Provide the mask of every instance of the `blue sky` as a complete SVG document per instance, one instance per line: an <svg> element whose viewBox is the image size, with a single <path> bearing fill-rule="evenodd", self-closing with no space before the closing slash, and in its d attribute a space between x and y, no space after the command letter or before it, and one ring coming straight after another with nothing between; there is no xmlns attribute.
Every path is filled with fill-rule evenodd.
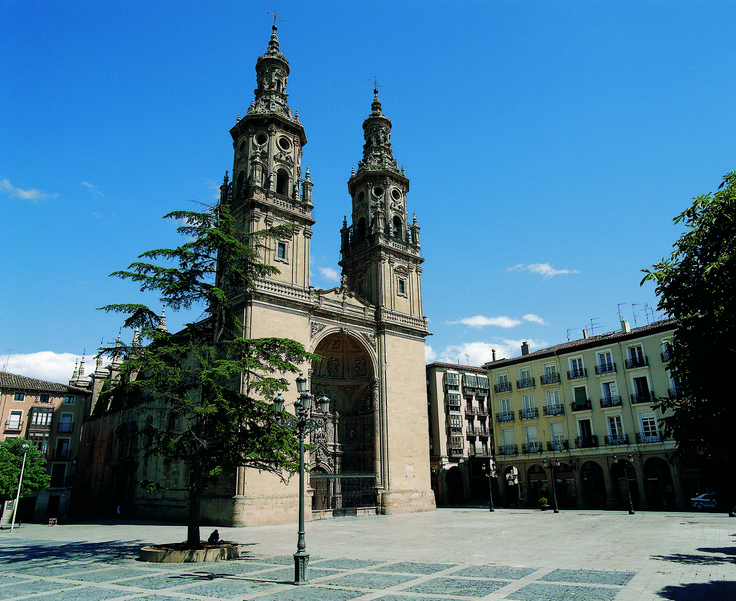
<svg viewBox="0 0 736 601"><path fill-rule="evenodd" d="M84 349L89 356L119 333L119 317L95 310L101 305L142 299L156 308L157 298L139 295L130 283L107 277L148 249L178 244L173 224L160 219L165 212L212 202L224 174L233 165L229 129L250 104L255 86L255 59L268 48L271 9L280 12L279 45L290 62L289 105L300 113L308 139L303 160L315 181L312 285L327 289L337 284L341 222L350 209L346 182L362 153L362 122L370 112L373 76L378 77L384 113L393 121L393 153L412 182L407 202L421 225L424 311L431 323L426 359L477 364L489 360L494 347L499 357L517 355L523 339L534 349L580 337L584 327L596 334L618 328L618 312L636 326L658 317L653 286L640 287L641 270L667 255L679 233L671 220L697 195L716 189L724 173L736 168L733 145L736 47L732 42L735 1L617 0L500 0L477 2L207 2L6 0L0 4L0 230L4 260L0 304L0 370L64 382ZM168 314L171 329L193 318Z"/></svg>

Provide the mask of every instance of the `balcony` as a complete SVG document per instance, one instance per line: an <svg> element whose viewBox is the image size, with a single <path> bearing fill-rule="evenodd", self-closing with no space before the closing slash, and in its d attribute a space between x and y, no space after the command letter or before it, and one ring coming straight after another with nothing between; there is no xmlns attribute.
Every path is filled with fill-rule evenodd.
<svg viewBox="0 0 736 601"><path fill-rule="evenodd" d="M533 441L526 443L522 443L521 450L522 454L541 453L543 449L541 442L537 441Z"/></svg>
<svg viewBox="0 0 736 601"><path fill-rule="evenodd" d="M514 421L514 415L513 411L502 411L497 413L496 414L496 423L510 422Z"/></svg>
<svg viewBox="0 0 736 601"><path fill-rule="evenodd" d="M628 439L628 435L624 434L625 435L613 435L604 437L604 444L607 446L628 445L629 443Z"/></svg>
<svg viewBox="0 0 736 601"><path fill-rule="evenodd" d="M518 455L518 446L515 444L508 444L506 445L502 445L498 447L498 455L508 456L513 455Z"/></svg>
<svg viewBox="0 0 736 601"><path fill-rule="evenodd" d="M658 434L649 434L649 435L642 433L636 433L635 436L636 443L639 444L657 443L662 441L662 437Z"/></svg>
<svg viewBox="0 0 736 601"><path fill-rule="evenodd" d="M603 375L615 373L617 372L616 365L615 363L602 363L595 366L595 371L596 375Z"/></svg>
<svg viewBox="0 0 736 601"><path fill-rule="evenodd" d="M448 399L447 403L449 407L460 407L461 403L459 399L454 399L450 398L452 399Z"/></svg>
<svg viewBox="0 0 736 601"><path fill-rule="evenodd" d="M465 415L471 417L475 415L476 415L476 411L474 408L467 406L466 405L465 411Z"/></svg>
<svg viewBox="0 0 736 601"><path fill-rule="evenodd" d="M463 454L463 448L461 447L454 447L450 448L449 453L451 457L455 457L462 456Z"/></svg>
<svg viewBox="0 0 736 601"><path fill-rule="evenodd" d="M645 367L649 365L648 358L646 355L643 355L638 357L632 357L625 360L625 365L627 369L631 369L636 368Z"/></svg>
<svg viewBox="0 0 736 601"><path fill-rule="evenodd" d="M555 451L567 451L569 448L569 443L567 439L563 440L559 440L547 441L546 444L547 450L552 452Z"/></svg>
<svg viewBox="0 0 736 601"><path fill-rule="evenodd" d="M556 373L550 373L540 376L540 381L541 385L548 385L560 383L561 377L560 379L560 374L555 372Z"/></svg>
<svg viewBox="0 0 736 601"><path fill-rule="evenodd" d="M622 398L618 395L614 395L606 397L600 399L600 404L601 408L605 408L618 407L622 405Z"/></svg>
<svg viewBox="0 0 736 601"><path fill-rule="evenodd" d="M476 415L480 417L486 417L488 414L485 408L481 407L479 407L476 411Z"/></svg>
<svg viewBox="0 0 736 601"><path fill-rule="evenodd" d="M519 420L536 419L539 417L539 412L537 407L529 407L527 408L523 408L518 410Z"/></svg>
<svg viewBox="0 0 736 601"><path fill-rule="evenodd" d="M528 378L517 380L516 383L517 389L522 389L535 388L536 384L535 383L535 379L534 377Z"/></svg>
<svg viewBox="0 0 736 601"><path fill-rule="evenodd" d="M469 437L473 437L473 439L476 435L476 430L473 428L469 426L466 429L466 435Z"/></svg>
<svg viewBox="0 0 736 601"><path fill-rule="evenodd" d="M583 401L574 401L570 403L571 409L572 412L583 411L587 411L592 409L592 404L590 399L586 399Z"/></svg>
<svg viewBox="0 0 736 601"><path fill-rule="evenodd" d="M631 403L634 404L640 404L651 403L656 401L655 393L652 391L645 393L636 393L630 395Z"/></svg>
<svg viewBox="0 0 736 601"><path fill-rule="evenodd" d="M22 429L24 421L20 420L21 421L15 420L7 420L5 423L5 432L20 432Z"/></svg>
<svg viewBox="0 0 736 601"><path fill-rule="evenodd" d="M592 436L578 437L574 438L574 444L576 448L597 448L599 445L597 436L591 435Z"/></svg>
<svg viewBox="0 0 736 601"><path fill-rule="evenodd" d="M494 385L494 392L499 393L506 392L510 392L511 390L511 383L509 382L500 382Z"/></svg>
<svg viewBox="0 0 736 601"><path fill-rule="evenodd" d="M565 415L565 409L564 405L558 404L560 405L543 405L543 416L550 416Z"/></svg>
<svg viewBox="0 0 736 601"><path fill-rule="evenodd" d="M490 435L489 434L487 430L483 428L477 428L473 431L475 431L476 435L482 438L486 438Z"/></svg>
<svg viewBox="0 0 736 601"><path fill-rule="evenodd" d="M587 378L587 368L577 369L571 370L567 372L567 379L570 380L582 379Z"/></svg>

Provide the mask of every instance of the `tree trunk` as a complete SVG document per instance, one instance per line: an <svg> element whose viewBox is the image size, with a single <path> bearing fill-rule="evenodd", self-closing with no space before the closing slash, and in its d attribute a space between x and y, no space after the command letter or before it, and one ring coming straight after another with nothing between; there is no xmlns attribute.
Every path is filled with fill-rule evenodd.
<svg viewBox="0 0 736 601"><path fill-rule="evenodd" d="M203 491L204 469L203 461L201 457L202 453L199 451L194 454L194 460L190 467L189 505L188 510L187 537L187 546L190 548L199 548L201 545L200 530L201 508L201 496Z"/></svg>

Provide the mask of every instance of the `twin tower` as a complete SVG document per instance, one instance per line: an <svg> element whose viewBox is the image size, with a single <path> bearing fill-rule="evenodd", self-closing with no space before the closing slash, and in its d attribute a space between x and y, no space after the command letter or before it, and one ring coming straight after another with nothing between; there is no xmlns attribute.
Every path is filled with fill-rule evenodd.
<svg viewBox="0 0 736 601"><path fill-rule="evenodd" d="M340 231L342 276L340 286L327 291L310 287L310 246L312 234L313 183L308 169L302 170L303 149L307 140L298 112L293 113L287 102L288 61L280 51L275 25L266 53L256 60L257 86L252 104L231 130L234 150L232 181L226 179L221 188L221 203L228 203L239 226L248 233L279 225L291 225L293 234L268 242L260 257L265 264L278 268L279 274L258 280L254 290L234 292L231 298L242 318L245 338L280 337L295 339L322 358L302 367L314 396L325 394L332 400L327 429L312 433L309 463L312 514L397 513L435 509L435 501L430 482L424 340L429 331L422 311L420 230L415 217L410 220L407 208L409 181L393 156L391 144L391 122L383 113L377 92L363 126L365 142L362 159L348 181L352 212ZM218 523L244 525L279 522L296 519L297 483L283 484L276 476L242 468L219 494L203 501L203 517Z"/></svg>

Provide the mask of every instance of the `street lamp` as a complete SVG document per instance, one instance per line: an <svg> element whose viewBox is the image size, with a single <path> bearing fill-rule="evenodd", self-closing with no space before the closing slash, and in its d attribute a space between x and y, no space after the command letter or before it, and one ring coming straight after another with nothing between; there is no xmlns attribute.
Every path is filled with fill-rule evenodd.
<svg viewBox="0 0 736 601"><path fill-rule="evenodd" d="M11 520L11 535L13 531L20 494L23 476L27 453L30 448L28 444L23 444L22 448L24 452L18 485L17 493L15 501L13 508L13 512Z"/></svg>
<svg viewBox="0 0 736 601"><path fill-rule="evenodd" d="M315 430L326 426L330 400L326 396L322 396L318 399L319 409L323 416L316 418L310 417L313 396L306 388L307 378L300 374L296 380L299 397L295 404L295 417L282 418L285 400L278 394L273 401L278 424L296 433L299 439L299 524L297 550L294 555L295 565L295 572L294 585L308 584L308 565L309 555L306 551L304 516L305 465L304 460L304 443L306 435Z"/></svg>
<svg viewBox="0 0 736 601"><path fill-rule="evenodd" d="M624 475L626 486L627 494L629 505L629 515L635 515L628 477L628 466L629 462L633 459L633 455L629 454L628 456L629 460L623 459L618 459L614 454L613 459L623 465Z"/></svg>
<svg viewBox="0 0 736 601"><path fill-rule="evenodd" d="M560 466L560 461L556 459L554 460L550 460L550 465L552 485L554 505L554 513L559 513L558 503L557 499L556 490L556 485L554 468ZM543 464L547 465L547 460L543 458Z"/></svg>
<svg viewBox="0 0 736 601"><path fill-rule="evenodd" d="M492 480L494 473L494 464L493 459L489 459L489 498L490 506L489 511L494 513L494 505L492 484Z"/></svg>

